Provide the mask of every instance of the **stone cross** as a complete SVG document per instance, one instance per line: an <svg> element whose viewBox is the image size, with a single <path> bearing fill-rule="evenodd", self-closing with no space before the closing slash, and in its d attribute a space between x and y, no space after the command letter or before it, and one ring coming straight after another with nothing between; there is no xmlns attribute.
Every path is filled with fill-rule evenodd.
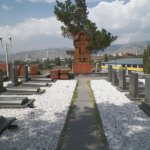
<svg viewBox="0 0 150 150"><path fill-rule="evenodd" d="M1 69L0 71L0 92L4 91L3 90L3 73Z"/></svg>
<svg viewBox="0 0 150 150"><path fill-rule="evenodd" d="M29 79L28 66L26 64L24 67L24 77L25 81L29 81Z"/></svg>
<svg viewBox="0 0 150 150"><path fill-rule="evenodd" d="M11 70L11 80L13 85L17 85L18 83L18 71L16 67L12 67Z"/></svg>
<svg viewBox="0 0 150 150"><path fill-rule="evenodd" d="M108 81L112 81L112 65L109 65L108 68Z"/></svg>
<svg viewBox="0 0 150 150"><path fill-rule="evenodd" d="M117 74L115 70L113 70L112 73L112 82L111 80L112 85L117 86L118 84L118 79Z"/></svg>
<svg viewBox="0 0 150 150"><path fill-rule="evenodd" d="M91 57L89 49L89 46L88 48L90 41L89 36L86 32L80 31L82 32L77 33L74 38L74 39L73 43L74 41L75 51L74 56L73 71L75 73L92 73L93 69L93 67L91 63Z"/></svg>
<svg viewBox="0 0 150 150"><path fill-rule="evenodd" d="M130 74L129 85L129 95L134 96L132 97L137 98L138 94L138 73L132 73Z"/></svg>
<svg viewBox="0 0 150 150"><path fill-rule="evenodd" d="M124 70L119 70L119 86L122 90L126 90L126 71Z"/></svg>

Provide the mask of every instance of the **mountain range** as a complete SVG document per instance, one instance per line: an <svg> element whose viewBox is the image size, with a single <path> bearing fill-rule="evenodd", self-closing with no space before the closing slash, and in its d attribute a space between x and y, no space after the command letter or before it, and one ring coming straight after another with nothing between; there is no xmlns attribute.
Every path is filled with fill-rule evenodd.
<svg viewBox="0 0 150 150"><path fill-rule="evenodd" d="M66 50L72 50L74 49L70 48L64 47L66 48L50 48L42 50L36 50L20 52L13 54L10 57L9 55L9 60L11 57L11 60L24 60L28 58L31 58L33 60L37 60L37 59L41 60L42 58L46 58L48 56L49 59L54 59L56 57L65 57L66 55ZM109 47L103 52L98 52L98 54L105 53L112 54L112 53L129 52L139 52L144 50L146 46L150 43L150 41L139 41L141 42L137 42L125 44L113 44ZM0 55L0 60L4 60L5 59L4 55Z"/></svg>
<svg viewBox="0 0 150 150"><path fill-rule="evenodd" d="M138 41L140 42L136 42L125 44L113 44L104 51L105 53L109 53L109 54L113 53L128 52L136 52L143 51L150 42L150 41ZM100 53L102 53L101 51Z"/></svg>

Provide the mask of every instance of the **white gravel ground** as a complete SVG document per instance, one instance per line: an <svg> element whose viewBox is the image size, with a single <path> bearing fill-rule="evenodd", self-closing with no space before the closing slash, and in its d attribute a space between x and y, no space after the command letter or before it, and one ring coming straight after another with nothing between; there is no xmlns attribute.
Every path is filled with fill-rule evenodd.
<svg viewBox="0 0 150 150"><path fill-rule="evenodd" d="M149 117L141 110L140 110L138 106L132 102L127 98L126 99L125 93L120 92L108 82L104 80L95 80L91 81L91 86L93 90L97 105L101 116L104 129L106 135L110 150L150 150L150 117Z"/></svg>
<svg viewBox="0 0 150 150"><path fill-rule="evenodd" d="M76 84L76 80L72 80L68 81L58 81L51 86L52 87L46 87L42 89L46 89L46 93L41 95L32 95L27 97L32 98L33 98L37 101L34 102L35 108L15 109L0 109L0 115L2 115L6 117L16 117L17 119L16 123L19 127L20 128L16 131L11 131L7 130L3 132L3 133L0 137L0 150L55 150L57 145L58 141L60 135L65 122L66 117L75 88Z"/></svg>

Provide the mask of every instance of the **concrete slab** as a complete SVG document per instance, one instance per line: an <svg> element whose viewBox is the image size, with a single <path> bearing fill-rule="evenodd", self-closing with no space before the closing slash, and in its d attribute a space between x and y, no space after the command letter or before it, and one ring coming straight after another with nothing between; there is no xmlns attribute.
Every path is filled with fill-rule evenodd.
<svg viewBox="0 0 150 150"><path fill-rule="evenodd" d="M36 100L32 99L29 99L26 97L0 97L0 108L20 108L33 107L33 102Z"/></svg>
<svg viewBox="0 0 150 150"><path fill-rule="evenodd" d="M86 83L88 79L83 77L79 78L81 77L78 77L79 81L78 88L78 96L77 100L74 104L72 111L71 119L68 121L68 125L63 139L63 142L60 149L63 150L103 150L108 149L106 140L101 140L97 132L96 124L96 120L94 107L92 102L90 102L90 100L88 92L88 88L87 83Z"/></svg>

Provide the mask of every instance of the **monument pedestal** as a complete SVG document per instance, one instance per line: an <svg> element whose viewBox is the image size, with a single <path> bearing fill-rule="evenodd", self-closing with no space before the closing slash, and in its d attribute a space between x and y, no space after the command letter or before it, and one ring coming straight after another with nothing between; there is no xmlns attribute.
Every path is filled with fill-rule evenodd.
<svg viewBox="0 0 150 150"><path fill-rule="evenodd" d="M73 69L74 73L92 73L92 65L86 62L79 62L74 64L73 65Z"/></svg>

